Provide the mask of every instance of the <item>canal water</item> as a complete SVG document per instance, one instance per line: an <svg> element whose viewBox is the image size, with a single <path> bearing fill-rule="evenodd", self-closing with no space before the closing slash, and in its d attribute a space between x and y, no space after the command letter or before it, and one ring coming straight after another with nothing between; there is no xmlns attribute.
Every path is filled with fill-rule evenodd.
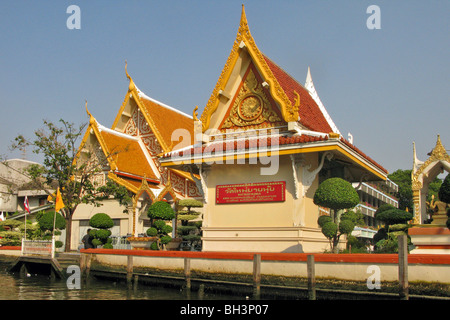
<svg viewBox="0 0 450 320"><path fill-rule="evenodd" d="M92 277L87 282L81 281L80 289L69 289L65 280L57 279L52 280L49 276L33 274L22 276L17 273L11 273L7 271L10 264L0 263L0 300L223 300L245 299L245 297L240 297L225 295L191 292L175 288L169 288L152 286L144 284L129 285L124 281L103 280Z"/></svg>

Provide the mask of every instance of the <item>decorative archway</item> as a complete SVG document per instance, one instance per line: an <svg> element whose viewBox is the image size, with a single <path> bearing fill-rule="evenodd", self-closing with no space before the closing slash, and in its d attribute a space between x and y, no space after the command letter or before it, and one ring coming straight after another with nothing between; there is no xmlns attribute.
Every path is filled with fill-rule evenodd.
<svg viewBox="0 0 450 320"><path fill-rule="evenodd" d="M439 134L438 136L436 145L429 155L431 156L424 162L418 160L416 156L415 145L414 146L414 159L413 168L411 176L412 182L413 200L414 222L416 224L421 224L425 220L427 208L426 205L426 195L427 197L429 183L445 170L450 173L450 157L447 153L445 147L443 146Z"/></svg>
<svg viewBox="0 0 450 320"><path fill-rule="evenodd" d="M175 204L178 199L178 198L174 190L170 181L169 179L164 189L160 192L155 201L160 201L164 199L168 199L168 196L170 196L169 199L171 197Z"/></svg>
<svg viewBox="0 0 450 320"><path fill-rule="evenodd" d="M138 204L140 203L144 203L146 199L149 199L150 203L152 203L157 200L155 195L149 186L145 177L142 181L141 185L137 192L132 198L132 214L133 212L132 221L132 234L134 237L137 236L137 224L139 215L139 211Z"/></svg>

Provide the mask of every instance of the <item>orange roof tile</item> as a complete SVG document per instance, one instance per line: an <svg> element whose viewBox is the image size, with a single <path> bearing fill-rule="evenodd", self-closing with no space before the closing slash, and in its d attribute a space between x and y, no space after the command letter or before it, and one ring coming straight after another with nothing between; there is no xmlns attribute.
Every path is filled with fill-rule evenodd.
<svg viewBox="0 0 450 320"><path fill-rule="evenodd" d="M123 134L117 133L111 130L103 130L105 129L99 131L105 143L109 153L114 154L111 159L116 163L118 171L141 177L145 176L150 179L157 181L159 180L149 163L149 162L144 152L139 143L135 138L127 136Z"/></svg>
<svg viewBox="0 0 450 320"><path fill-rule="evenodd" d="M170 150L175 147L178 149L177 145L182 141L172 141L172 133L177 129L186 129L190 136L190 141L184 141L184 145L190 145L194 143L194 120L190 117L177 110L159 103L157 101L148 99L144 96L141 96L141 99L148 115L150 115L151 119L154 123L155 127L159 132L160 137L164 140L163 142L168 146Z"/></svg>
<svg viewBox="0 0 450 320"><path fill-rule="evenodd" d="M287 73L266 56L263 57L277 80L294 106L296 97L294 90L300 95L300 105L299 109L300 123L312 131L327 133L333 132L332 128L331 128L319 107L306 89Z"/></svg>

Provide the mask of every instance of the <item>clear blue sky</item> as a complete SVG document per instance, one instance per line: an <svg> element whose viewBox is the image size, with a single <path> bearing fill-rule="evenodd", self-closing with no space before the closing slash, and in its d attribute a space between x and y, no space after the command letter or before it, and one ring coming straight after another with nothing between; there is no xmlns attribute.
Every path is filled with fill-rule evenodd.
<svg viewBox="0 0 450 320"><path fill-rule="evenodd" d="M344 136L351 132L356 146L391 172L397 169L412 169L412 142L416 142L418 157L425 161L439 133L446 148L450 150L449 109L450 81L449 1L324 1L274 0L208 1L183 0L151 1L19 1L0 1L0 56L2 69L0 73L0 154L7 158L21 157L20 152L10 153L8 147L18 133L31 137L34 130L42 126L42 119L56 121L61 118L77 123L88 121L84 106L86 99L90 110L101 124L111 126L127 91L128 81L125 76L124 63L128 60L128 70L138 87L148 95L189 114L197 104L201 113L209 98L232 47L239 23L242 2L244 3L251 32L260 50L303 84L309 67L317 90L330 115ZM81 8L81 30L70 30L66 27L67 7L73 4ZM369 30L366 25L369 15L365 10L374 3L381 9L381 30ZM27 156L29 160L37 160L29 149Z"/></svg>

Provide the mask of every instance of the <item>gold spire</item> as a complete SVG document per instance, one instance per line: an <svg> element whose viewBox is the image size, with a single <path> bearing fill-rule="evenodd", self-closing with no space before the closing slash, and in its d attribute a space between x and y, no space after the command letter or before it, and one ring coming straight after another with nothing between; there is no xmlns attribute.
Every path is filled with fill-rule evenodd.
<svg viewBox="0 0 450 320"><path fill-rule="evenodd" d="M242 4L242 10L241 15L240 24L239 28L238 33L243 34L250 35L249 27L248 26L248 22L246 17L245 8L244 4Z"/></svg>
<svg viewBox="0 0 450 320"><path fill-rule="evenodd" d="M434 148L430 153L430 154L428 155L437 157L439 159L443 158L447 155L448 156L445 148L443 145L439 133L438 135L436 144Z"/></svg>
<svg viewBox="0 0 450 320"><path fill-rule="evenodd" d="M125 69L126 75L130 82L129 87L129 91L131 91L135 89L135 85L134 82L129 74L128 75L127 68L127 61L125 61Z"/></svg>
<svg viewBox="0 0 450 320"><path fill-rule="evenodd" d="M85 105L86 111L89 117L89 123L92 124L95 122L95 118L93 116L89 111L87 105L87 100L85 100Z"/></svg>
<svg viewBox="0 0 450 320"><path fill-rule="evenodd" d="M197 117L198 115L198 111L197 113L198 107L199 106L196 106L193 111L193 120L195 121L199 121L198 117Z"/></svg>

